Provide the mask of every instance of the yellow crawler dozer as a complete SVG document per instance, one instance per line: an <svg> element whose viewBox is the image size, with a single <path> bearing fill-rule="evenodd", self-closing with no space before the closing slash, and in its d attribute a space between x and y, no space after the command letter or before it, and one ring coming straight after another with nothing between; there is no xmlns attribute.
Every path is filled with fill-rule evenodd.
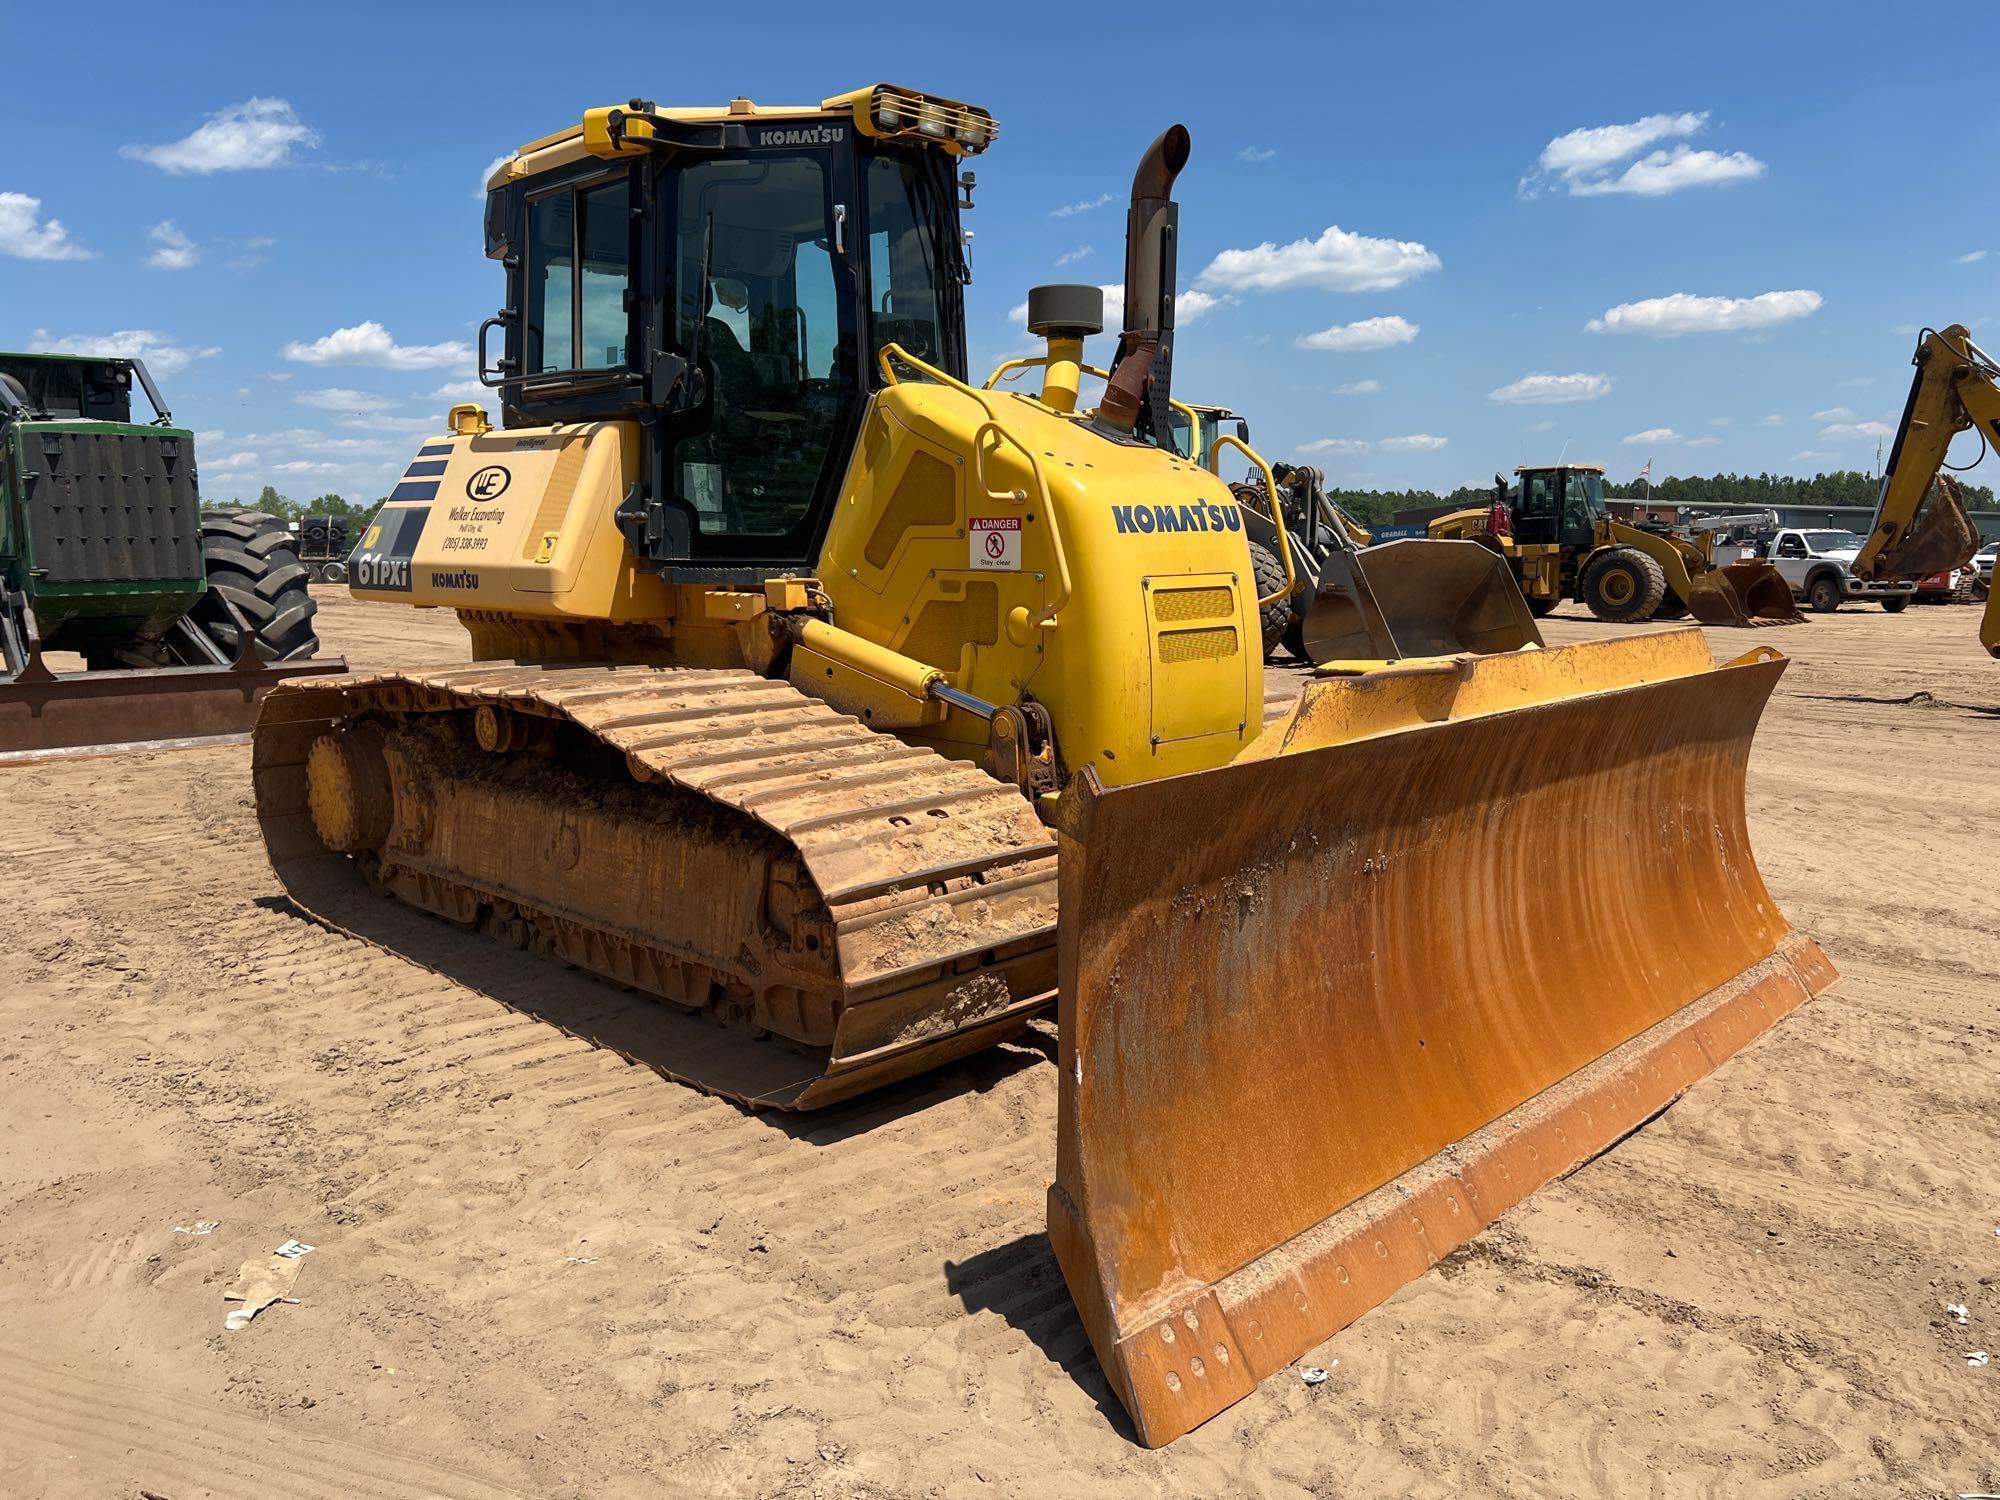
<svg viewBox="0 0 2000 1500"><path fill-rule="evenodd" d="M462 406L420 450L353 556L356 597L457 610L476 663L286 685L266 701L255 744L256 799L272 859L300 904L343 924L373 890L730 1023L669 1070L756 1107L816 1108L1006 1038L1059 998L1059 1160L1048 1213L1055 1248L1102 1363L1149 1445L1191 1429L1462 1241L1519 1197L1617 1137L1832 977L1809 940L1790 933L1759 882L1743 826L1743 767L1759 712L1784 663L1767 650L1717 668L1687 630L1544 649L1516 592L1495 592L1476 543L1405 543L1393 595L1343 552L1320 581L1343 651L1267 726L1257 590L1236 497L1170 445L1176 178L1190 145L1177 125L1145 153L1128 210L1125 327L1099 403L1079 408L1082 342L1103 320L1096 288L1034 288L1029 323L1048 342L1036 393L981 389L966 380L960 163L995 137L986 111L886 85L800 107L608 108L524 147L489 178L486 250L507 269L498 356L480 359L503 421ZM1548 909L1588 913L1548 941Z"/></svg>

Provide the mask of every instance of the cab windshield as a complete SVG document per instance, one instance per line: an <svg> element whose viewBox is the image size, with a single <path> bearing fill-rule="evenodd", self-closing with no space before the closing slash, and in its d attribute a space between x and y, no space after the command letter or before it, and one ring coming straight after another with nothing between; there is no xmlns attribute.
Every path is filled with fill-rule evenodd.
<svg viewBox="0 0 2000 1500"><path fill-rule="evenodd" d="M1858 551L1864 544L1863 538L1853 532L1842 530L1815 530L1803 533L1810 550L1816 554L1843 551Z"/></svg>

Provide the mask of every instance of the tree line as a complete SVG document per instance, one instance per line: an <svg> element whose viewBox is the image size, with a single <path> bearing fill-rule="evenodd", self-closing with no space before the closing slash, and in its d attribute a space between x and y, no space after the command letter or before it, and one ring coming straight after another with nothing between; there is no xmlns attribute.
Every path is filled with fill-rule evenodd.
<svg viewBox="0 0 2000 1500"><path fill-rule="evenodd" d="M1703 510L1730 510L1819 505L1874 507L1880 479L1860 471L1844 470L1804 477L1768 473L1665 477L1652 484L1649 497L1644 480L1607 481L1604 494L1610 499L1649 499L1653 504ZM1414 489L1395 491L1327 488L1326 495L1364 526L1389 525L1397 513L1446 505L1456 508L1484 507L1492 501L1491 486L1465 487L1446 494ZM1975 509L1992 509L1995 492L1988 486L1964 484L1966 504Z"/></svg>

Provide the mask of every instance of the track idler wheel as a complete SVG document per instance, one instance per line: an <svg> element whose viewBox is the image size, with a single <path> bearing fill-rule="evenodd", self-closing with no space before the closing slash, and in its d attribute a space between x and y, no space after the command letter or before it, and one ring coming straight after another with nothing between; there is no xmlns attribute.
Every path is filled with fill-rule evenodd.
<svg viewBox="0 0 2000 1500"><path fill-rule="evenodd" d="M380 729L370 724L351 729L318 737L309 748L306 770L308 809L315 830L327 848L339 853L353 853L382 846L393 820L393 793Z"/></svg>

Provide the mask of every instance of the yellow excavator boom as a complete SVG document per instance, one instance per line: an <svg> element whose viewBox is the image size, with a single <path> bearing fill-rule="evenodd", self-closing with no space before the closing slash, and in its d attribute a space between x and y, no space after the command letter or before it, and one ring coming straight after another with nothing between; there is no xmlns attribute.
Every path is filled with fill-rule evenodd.
<svg viewBox="0 0 2000 1500"><path fill-rule="evenodd" d="M1954 324L1942 330L1924 329L1912 360L1916 371L1883 476L1871 532L1852 567L1862 579L1919 578L1964 565L1979 547L1979 537L1956 481L1944 471L1951 441L1969 428L2000 452L2000 365L1973 342L1966 327ZM1991 655L2000 656L2000 592L1989 593L1979 638Z"/></svg>

